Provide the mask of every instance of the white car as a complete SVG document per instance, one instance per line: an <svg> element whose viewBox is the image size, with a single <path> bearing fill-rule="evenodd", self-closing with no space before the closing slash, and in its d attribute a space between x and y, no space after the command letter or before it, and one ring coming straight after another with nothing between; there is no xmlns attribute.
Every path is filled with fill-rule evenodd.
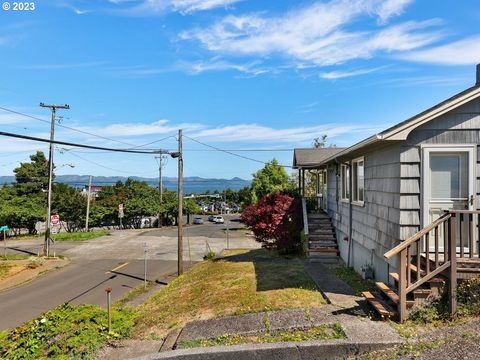
<svg viewBox="0 0 480 360"><path fill-rule="evenodd" d="M224 218L221 216L214 216L213 221L213 222L217 224L221 224L224 223Z"/></svg>

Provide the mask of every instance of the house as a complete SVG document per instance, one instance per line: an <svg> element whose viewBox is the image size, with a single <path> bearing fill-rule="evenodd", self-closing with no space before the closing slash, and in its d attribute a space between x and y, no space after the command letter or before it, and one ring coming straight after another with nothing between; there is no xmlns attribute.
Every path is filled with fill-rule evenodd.
<svg viewBox="0 0 480 360"><path fill-rule="evenodd" d="M450 286L456 286L456 280L480 270L478 239L479 241L480 177L480 65L477 65L476 84L446 100L408 119L345 149L295 149L293 166L299 170L299 192L305 196L305 172L314 169L318 177L316 193L321 200L318 204L328 216L333 226L339 255L348 265L353 267L359 272L367 267L372 268L380 288L392 302L399 306L400 320L406 319L407 298L442 274L447 276L449 271L454 271L456 275L450 274Z"/></svg>
<svg viewBox="0 0 480 360"><path fill-rule="evenodd" d="M98 185L91 185L90 188L90 198L96 198L98 197L98 193L102 190L102 186ZM88 196L89 190L89 185L85 185L83 189L82 190L81 194L85 196Z"/></svg>

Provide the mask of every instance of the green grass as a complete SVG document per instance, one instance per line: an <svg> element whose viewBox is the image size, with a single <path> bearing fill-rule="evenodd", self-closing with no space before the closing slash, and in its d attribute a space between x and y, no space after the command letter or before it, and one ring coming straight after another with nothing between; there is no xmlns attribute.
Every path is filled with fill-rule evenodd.
<svg viewBox="0 0 480 360"><path fill-rule="evenodd" d="M375 290L375 285L373 281L363 279L353 268L342 265L332 265L328 268L342 280L352 287L352 288L356 293L357 295L361 295L362 292L367 291L371 291Z"/></svg>
<svg viewBox="0 0 480 360"><path fill-rule="evenodd" d="M92 231L88 232L76 232L70 233L66 232L58 234L51 236L55 238L55 241L84 241L93 239L98 237L105 236L111 234L107 231Z"/></svg>
<svg viewBox="0 0 480 360"><path fill-rule="evenodd" d="M130 308L114 309L112 315L112 332L108 332L107 312L98 306L88 305L73 306L69 304L64 304L21 326L9 332L5 331L0 332L0 359L9 359L93 359L93 352L111 339L125 338L130 335L134 322L134 313Z"/></svg>
<svg viewBox="0 0 480 360"><path fill-rule="evenodd" d="M211 339L196 340L180 342L177 347L181 348L207 347L212 346L229 346L250 343L263 343L286 342L292 342L316 340L346 339L346 336L340 324L339 323L316 326L306 330L293 330L280 332L272 334L268 332L255 335L226 335Z"/></svg>
<svg viewBox="0 0 480 360"><path fill-rule="evenodd" d="M155 282L149 281L148 280L146 288L145 288L143 283L139 285L131 290L124 296L120 299L115 302L116 307L117 306L123 306L137 297L143 294L148 292L154 285L155 287Z"/></svg>
<svg viewBox="0 0 480 360"><path fill-rule="evenodd" d="M189 320L210 319L215 317L290 308L304 308L320 306L326 302L306 272L302 261L297 258L282 258L271 251L259 250L226 251L222 259L204 261L195 265L187 272L171 282L139 308L139 316L135 331L138 337L165 336L171 329L183 327Z"/></svg>

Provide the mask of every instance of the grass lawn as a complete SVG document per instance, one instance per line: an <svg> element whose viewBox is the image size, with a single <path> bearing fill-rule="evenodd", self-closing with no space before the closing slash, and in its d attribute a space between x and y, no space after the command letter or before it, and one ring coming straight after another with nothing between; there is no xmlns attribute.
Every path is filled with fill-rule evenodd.
<svg viewBox="0 0 480 360"><path fill-rule="evenodd" d="M54 235L55 241L84 241L93 239L98 237L105 236L111 234L107 231L92 231L88 232L75 232L71 233L65 232Z"/></svg>
<svg viewBox="0 0 480 360"><path fill-rule="evenodd" d="M291 308L313 307L323 305L325 301L313 282L305 271L302 260L295 258L281 258L271 251L260 249L258 250L245 250L227 251L222 258L202 262L194 266L187 272L172 282L138 309L138 318L135 330L136 337L162 338L172 329L183 327L188 321L209 319L214 317Z"/></svg>

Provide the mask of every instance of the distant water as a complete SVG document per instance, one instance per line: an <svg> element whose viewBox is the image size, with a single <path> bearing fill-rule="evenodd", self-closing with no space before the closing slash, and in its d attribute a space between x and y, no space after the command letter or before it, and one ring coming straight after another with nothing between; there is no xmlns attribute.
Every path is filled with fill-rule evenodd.
<svg viewBox="0 0 480 360"><path fill-rule="evenodd" d="M184 194L197 193L204 193L208 191L212 192L216 191L220 192L228 188L234 190L238 190L246 186L250 186L251 181L238 178L228 179L208 179L196 177L184 177ZM88 176L80 175L60 175L55 178L55 182L64 183L77 188L82 188L88 184ZM125 182L128 178L124 177L113 177L97 176L93 178L92 185L113 185L119 181ZM177 191L177 178L165 178L163 184L166 189L172 191ZM153 187L158 187L158 179L134 177L132 177L133 179L146 182ZM0 176L0 185L5 183L9 184L14 183L15 179L13 176Z"/></svg>

